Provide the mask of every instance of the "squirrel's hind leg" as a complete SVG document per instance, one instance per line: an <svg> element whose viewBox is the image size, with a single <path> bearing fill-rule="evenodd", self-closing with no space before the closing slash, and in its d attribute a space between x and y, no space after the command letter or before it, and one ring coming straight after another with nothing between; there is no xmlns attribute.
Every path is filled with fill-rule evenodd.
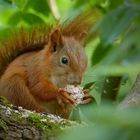
<svg viewBox="0 0 140 140"><path fill-rule="evenodd" d="M5 79L1 81L0 86L0 96L3 96L7 98L9 102L17 106L21 106L26 109L32 110L36 110L38 112L46 112L46 109L39 105L34 98L30 92L24 80L21 75L16 74L14 75L8 79Z"/></svg>

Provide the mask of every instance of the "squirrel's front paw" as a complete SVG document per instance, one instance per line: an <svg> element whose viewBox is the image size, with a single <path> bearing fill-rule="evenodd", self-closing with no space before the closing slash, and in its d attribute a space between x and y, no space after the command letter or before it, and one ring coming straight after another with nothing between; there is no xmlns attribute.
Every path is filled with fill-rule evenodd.
<svg viewBox="0 0 140 140"><path fill-rule="evenodd" d="M84 93L83 101L79 104L86 104L94 101L94 98L89 94L89 90L87 89L86 89L83 91Z"/></svg>
<svg viewBox="0 0 140 140"><path fill-rule="evenodd" d="M60 105L62 102L68 104L74 105L75 104L75 100L71 97L69 93L63 89L60 88L58 92L59 94L58 101Z"/></svg>

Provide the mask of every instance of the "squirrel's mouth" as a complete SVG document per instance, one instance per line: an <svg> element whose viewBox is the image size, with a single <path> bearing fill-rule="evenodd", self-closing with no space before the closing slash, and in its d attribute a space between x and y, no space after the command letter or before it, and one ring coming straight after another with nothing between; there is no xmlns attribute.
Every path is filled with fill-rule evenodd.
<svg viewBox="0 0 140 140"><path fill-rule="evenodd" d="M65 86L69 84L67 80L64 78L60 78L60 76L56 77L57 76L52 76L51 79L50 79L53 85L58 88L62 88L67 87Z"/></svg>

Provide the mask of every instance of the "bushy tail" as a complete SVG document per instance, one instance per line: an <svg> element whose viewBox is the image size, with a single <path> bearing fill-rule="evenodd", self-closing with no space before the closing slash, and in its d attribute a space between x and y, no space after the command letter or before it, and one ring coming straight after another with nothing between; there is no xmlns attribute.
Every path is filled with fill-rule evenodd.
<svg viewBox="0 0 140 140"><path fill-rule="evenodd" d="M40 50L44 47L48 40L48 38L49 28L43 27L41 28L35 28L30 31L28 31L22 28L17 32L12 35L12 38L10 38L7 40L3 42L1 42L0 51L0 76L2 75L5 69L14 59L20 55L25 53L28 52Z"/></svg>

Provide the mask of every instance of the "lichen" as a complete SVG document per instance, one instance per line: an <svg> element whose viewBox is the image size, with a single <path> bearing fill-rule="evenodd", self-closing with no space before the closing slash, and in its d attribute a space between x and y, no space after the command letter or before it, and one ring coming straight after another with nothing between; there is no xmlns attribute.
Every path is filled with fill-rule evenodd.
<svg viewBox="0 0 140 140"><path fill-rule="evenodd" d="M8 106L10 106L9 102L8 101L5 97L1 96L0 97L0 104Z"/></svg>
<svg viewBox="0 0 140 140"><path fill-rule="evenodd" d="M7 125L5 121L2 121L4 120L0 118L0 129L7 130L8 129Z"/></svg>
<svg viewBox="0 0 140 140"><path fill-rule="evenodd" d="M22 108L23 107L17 107L9 104L9 102L7 105L7 101L2 97L1 99L0 97L0 112L1 116L0 121L0 129L4 129L5 130L9 127L5 124L7 124L9 120L9 122L15 122L19 124L20 125L28 124L28 125L37 127L41 131L43 131L43 133L42 133L44 138L42 139L46 139L49 137L56 138L56 137L59 133L63 132L62 130L66 128L72 127L77 125L77 123L69 120L64 119L58 116L51 114L37 113L34 111L27 110Z"/></svg>
<svg viewBox="0 0 140 140"><path fill-rule="evenodd" d="M56 119L54 115L50 115L53 117L51 119L50 116L36 113L33 114L30 114L28 118L28 119L30 123L37 126L38 127L43 130L45 136L49 137L53 137L55 136L56 138L57 133L61 131L61 126L62 128L60 121L56 120L57 116Z"/></svg>

